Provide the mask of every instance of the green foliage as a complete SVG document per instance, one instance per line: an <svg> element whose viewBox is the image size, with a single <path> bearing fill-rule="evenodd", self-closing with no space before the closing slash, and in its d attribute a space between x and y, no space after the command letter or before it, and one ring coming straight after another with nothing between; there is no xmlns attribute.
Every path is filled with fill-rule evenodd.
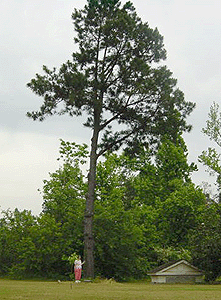
<svg viewBox="0 0 221 300"><path fill-rule="evenodd" d="M3 212L4 216L1 220L1 228L2 236L0 242L1 255L2 263L0 269L1 274L7 274L14 278L34 277L33 276L49 277L55 274L54 270L60 268L60 272L65 269L60 262L61 258L60 250L62 246L61 234L59 228L59 224L56 224L55 220L47 215L44 215L37 217L32 216L30 211L25 210L21 212L16 209L14 212L9 211Z"/></svg>
<svg viewBox="0 0 221 300"><path fill-rule="evenodd" d="M150 252L156 238L156 228L153 223L155 217L153 208L145 205L140 206L135 200L128 206L127 191L124 184L125 180L125 172L122 172L121 164L124 159L112 154L106 157L105 162L98 165L97 182L97 197L96 201L94 226L96 241L96 267L98 273L108 278L114 278L118 280L125 280L130 277L139 278L144 277L151 265L147 257Z"/></svg>
<svg viewBox="0 0 221 300"><path fill-rule="evenodd" d="M190 250L180 247L176 248L172 246L165 247L163 248L159 246L156 246L154 249L157 256L157 260L156 261L157 265L161 265L165 263L182 259L189 261L192 259Z"/></svg>
<svg viewBox="0 0 221 300"><path fill-rule="evenodd" d="M8 275L15 279L35 277L54 278L64 277L69 269L67 264L62 259L62 254L70 251L70 243L73 243L73 240L66 240L68 235L65 235L59 222L56 222L54 218L48 214L43 214L38 217L32 216L30 212L26 211L19 212L17 209L13 212L8 211L1 220L1 227L0 248L1 258L0 275ZM23 223L17 224L18 219L23 219ZM80 246L72 244L72 248Z"/></svg>
<svg viewBox="0 0 221 300"><path fill-rule="evenodd" d="M190 233L197 224L198 218L201 212L201 207L205 205L205 197L201 190L192 184L189 175L194 168L187 164L187 158L180 149L177 156L170 155L170 151L162 152L162 149L172 149L177 154L175 147L168 141L160 147L156 164L151 162L149 153L145 152L134 159L129 159L123 155L119 156L112 154L106 156L106 160L98 165L97 174L97 196L95 210L95 224L97 271L105 276L123 280L131 274L136 278L144 276L150 267L172 260L181 258L190 259L189 244ZM168 164L178 167L176 173L180 176L170 175L162 171L167 170ZM165 193L160 192L167 188Z"/></svg>
<svg viewBox="0 0 221 300"><path fill-rule="evenodd" d="M219 106L218 104L214 102L210 108L210 111L208 115L209 119L208 119L206 124L206 128L203 128L203 133L205 134L214 142L220 147L221 147L221 113L219 110ZM221 184L221 170L220 159L221 159L220 155L215 148L208 147L208 151L203 151L201 155L199 157L199 162L203 163L206 167L207 165L210 175L217 175L216 183L220 194ZM219 201L221 200L219 194Z"/></svg>
<svg viewBox="0 0 221 300"><path fill-rule="evenodd" d="M134 202L138 205L142 205L145 204L149 206L154 206L158 196L158 192L160 189L160 181L157 179L156 181L157 169L153 162L153 157L149 151L148 152L145 148L141 149L140 147L139 154L133 158L125 156L122 161L121 165L123 169L123 173L125 178L124 183L126 190L126 198L128 207L132 207Z"/></svg>
<svg viewBox="0 0 221 300"><path fill-rule="evenodd" d="M0 236L1 261L0 272L3 274L11 273L10 272L12 269L14 264L20 264L22 260L21 256L22 252L21 250L25 242L29 237L32 233L32 226L34 226L36 222L36 218L32 216L30 211L24 210L23 212L19 212L16 208L13 213L9 210L2 212L3 216L1 220L1 238Z"/></svg>
<svg viewBox="0 0 221 300"><path fill-rule="evenodd" d="M77 167L86 163L87 162L88 154L89 154L88 150L88 146L85 144L80 145L75 143L76 142L65 142L64 140L60 139L60 150L59 148L60 157L57 159L63 161L63 163L76 166Z"/></svg>
<svg viewBox="0 0 221 300"><path fill-rule="evenodd" d="M43 212L54 218L56 222L60 224L60 229L62 234L64 246L63 253L69 255L75 250L79 253L83 253L83 219L85 207L85 197L87 186L85 182L85 178L80 168L80 165L85 163L88 154L86 145L78 145L74 143L65 142L61 140L60 152L60 156L59 160L63 161L63 165L58 170L53 173L50 173L50 180L44 180L43 193Z"/></svg>
<svg viewBox="0 0 221 300"><path fill-rule="evenodd" d="M201 253L201 248L190 253L190 248L196 245L192 239L198 240L198 227L206 217L205 202L205 197L201 190L195 187L189 178L192 168L187 162L186 151L184 145L172 145L170 141L164 139L155 158L144 148L132 158L123 153L119 155L112 153L106 154L105 159L99 163L97 169L96 196L94 221L96 275L121 281L144 278L151 268L171 260L183 258L188 260L193 256L197 264L201 263L198 259L197 253ZM61 165L58 170L51 174L49 179L45 180L42 193L44 201L41 215L34 218L29 211L5 211L0 221L0 271L2 275L9 275L15 278L36 277L60 278L73 272L73 262L77 252L83 256L83 219L85 208L85 197L86 189L85 179L81 171L80 166L87 156L86 146L81 147L73 143L61 141L60 156ZM216 222L218 211L213 210L211 216L211 222ZM169 166L175 168L177 172L172 172L168 175ZM209 250L204 255L209 258ZM214 238L219 237L219 231ZM209 237L205 234L208 242Z"/></svg>
<svg viewBox="0 0 221 300"><path fill-rule="evenodd" d="M206 281L213 281L218 278L221 274L221 259L220 261L221 253L221 209L220 204L214 203L206 206L202 212L201 216L199 220L198 224L193 231L191 237L191 252L195 265L205 271Z"/></svg>
<svg viewBox="0 0 221 300"><path fill-rule="evenodd" d="M219 110L219 104L218 104L214 102L210 108L210 111L208 115L209 118L206 123L206 128L203 128L203 133L204 133L213 141L215 141L221 148L221 138L220 134L221 130L221 113Z"/></svg>
<svg viewBox="0 0 221 300"><path fill-rule="evenodd" d="M44 102L39 111L28 113L28 116L36 120L43 120L47 116L67 113L72 116L79 116L85 111L88 115L84 125L92 128L99 133L104 132L99 145L100 149L99 156L107 150L119 148L124 142L130 145L140 142L148 141L151 135L156 137L167 134L175 140L178 134L191 128L185 121L186 116L190 114L194 107L194 103L186 102L182 92L176 88L176 80L172 77L172 73L164 66L153 67L166 58L166 53L163 43L163 38L156 29L151 29L147 23L143 23L137 15L134 6L129 2L122 6L120 1L95 1L89 0L83 9L74 11L72 17L76 34L75 42L80 49L72 54L72 59L63 64L59 70L49 70L45 65L43 69L44 75L37 74L35 79L31 80L28 86L32 91L43 98ZM114 131L112 127L113 120L124 126L118 131ZM152 138L150 145L154 142ZM106 119L109 114L110 118Z"/></svg>
<svg viewBox="0 0 221 300"><path fill-rule="evenodd" d="M9 211L3 212L3 217L0 224L0 250L2 263L0 267L1 274L9 274L15 278L36 276L37 277L53 277L61 274L64 276L69 268L67 264L62 259L62 255L70 255L74 250L81 254L83 250L83 216L85 204L85 196L86 186L84 182L84 177L80 169L80 164L83 164L87 154L86 146L73 143L65 142L61 140L60 155L60 161L63 161L63 165L56 171L50 174L50 180L44 180L43 192L43 211L41 215L37 217L32 216L30 211L25 210L21 212L16 209L14 212Z"/></svg>
<svg viewBox="0 0 221 300"><path fill-rule="evenodd" d="M185 182L190 182L190 176L192 172L197 170L196 164L192 163L189 165L187 160L188 154L187 148L183 139L180 135L175 143L166 138L164 138L162 142L156 155L156 164L158 171L159 176L166 182L171 181L175 179L181 179Z"/></svg>
<svg viewBox="0 0 221 300"><path fill-rule="evenodd" d="M205 197L201 190L195 187L192 183L185 184L184 185L182 181L176 180L176 183L172 182L173 186L177 185L176 186L176 190L172 192L166 200L162 202L158 203L158 228L160 229L161 237L161 243L167 246L172 246L177 248L181 247L185 247L188 245L189 237L191 231L196 225L201 206L205 205Z"/></svg>
<svg viewBox="0 0 221 300"><path fill-rule="evenodd" d="M75 252L73 253L68 257L66 258L67 257L63 257L64 260L68 260L68 261L72 266L78 258L78 256Z"/></svg>

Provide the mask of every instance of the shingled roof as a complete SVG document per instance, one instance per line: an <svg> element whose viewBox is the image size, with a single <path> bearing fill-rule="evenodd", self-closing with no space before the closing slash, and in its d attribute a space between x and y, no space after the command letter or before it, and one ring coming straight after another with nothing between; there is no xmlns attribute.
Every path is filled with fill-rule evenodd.
<svg viewBox="0 0 221 300"><path fill-rule="evenodd" d="M175 261L171 261L162 265L159 266L153 269L149 272L147 273L156 273L173 265L180 261L181 260L177 260Z"/></svg>
<svg viewBox="0 0 221 300"><path fill-rule="evenodd" d="M178 265L181 263L183 263L189 266L197 271L202 272L201 270L200 270L196 267L192 265L188 262L184 260L180 259L182 260L179 260L171 261L155 268L149 272L148 271L148 275L155 274L163 270L171 269L170 268L170 267Z"/></svg>

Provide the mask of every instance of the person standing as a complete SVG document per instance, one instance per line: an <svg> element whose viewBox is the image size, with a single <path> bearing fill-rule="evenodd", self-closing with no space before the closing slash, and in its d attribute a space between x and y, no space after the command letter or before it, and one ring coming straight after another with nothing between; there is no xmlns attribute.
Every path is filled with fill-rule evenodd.
<svg viewBox="0 0 221 300"><path fill-rule="evenodd" d="M78 259L75 260L74 264L75 280L76 283L79 283L81 278L82 266L85 263L81 261L81 256L79 256Z"/></svg>

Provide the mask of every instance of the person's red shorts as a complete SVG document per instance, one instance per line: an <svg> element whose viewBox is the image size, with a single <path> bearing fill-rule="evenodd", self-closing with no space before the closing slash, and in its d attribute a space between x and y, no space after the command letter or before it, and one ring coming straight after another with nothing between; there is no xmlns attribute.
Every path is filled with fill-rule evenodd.
<svg viewBox="0 0 221 300"><path fill-rule="evenodd" d="M81 278L81 270L82 269L78 268L76 269L75 270L75 280L80 280Z"/></svg>

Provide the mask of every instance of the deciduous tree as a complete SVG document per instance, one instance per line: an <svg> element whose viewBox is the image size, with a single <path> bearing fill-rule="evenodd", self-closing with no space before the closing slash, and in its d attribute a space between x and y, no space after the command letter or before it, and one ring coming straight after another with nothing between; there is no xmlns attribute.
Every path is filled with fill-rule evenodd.
<svg viewBox="0 0 221 300"><path fill-rule="evenodd" d="M210 173L210 175L215 175L217 176L216 181L219 193L218 200L221 201L221 163L220 165L221 159L221 155L217 150L216 148L208 147L208 150L203 151L201 155L199 157L199 161L202 163L206 166L207 166ZM210 108L210 111L208 115L209 119L207 120L206 127L202 130L204 134L206 134L210 139L211 140L216 143L218 147L221 147L221 113L219 110L219 106L218 104L214 102Z"/></svg>
<svg viewBox="0 0 221 300"><path fill-rule="evenodd" d="M221 210L220 203L213 202L208 205L204 208L198 221L198 224L193 231L191 235L191 248L193 263L201 269L205 271L205 277L206 281L215 281L221 274L221 262L220 258L221 254Z"/></svg>
<svg viewBox="0 0 221 300"><path fill-rule="evenodd" d="M78 145L73 142L66 142L61 140L59 161L61 162L59 169L54 172L49 174L50 178L44 181L42 193L43 199L43 213L48 215L54 218L56 222L60 224L60 230L64 241L63 254L69 255L74 251L82 255L83 253L83 214L85 207L86 181L80 168L85 161L88 155L87 146L85 145Z"/></svg>

